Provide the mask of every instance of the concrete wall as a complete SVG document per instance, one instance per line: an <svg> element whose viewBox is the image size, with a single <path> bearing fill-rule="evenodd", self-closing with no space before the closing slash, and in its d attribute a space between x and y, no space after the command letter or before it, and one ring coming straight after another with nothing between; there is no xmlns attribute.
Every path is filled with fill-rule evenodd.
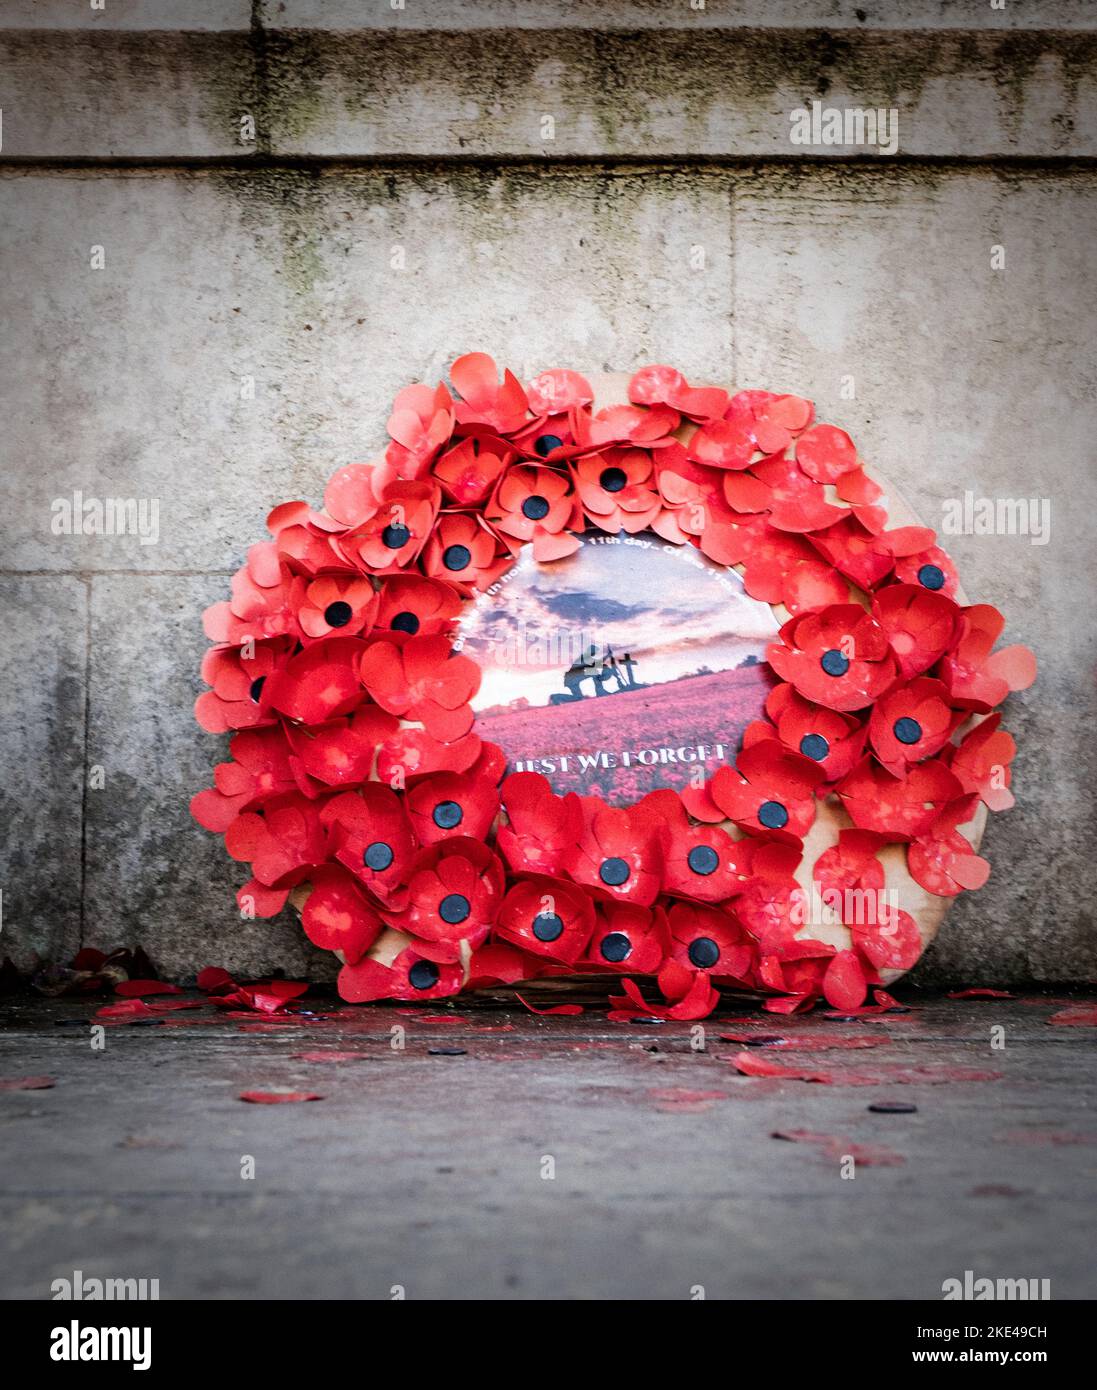
<svg viewBox="0 0 1097 1390"><path fill-rule="evenodd" d="M1012 637L1036 648L1043 676L1006 711L1020 744L1017 810L992 822L984 849L995 867L990 885L955 908L920 977L983 983L1094 978L1097 862L1093 582L1097 152L1095 17L1086 0L990 6L983 0L689 2L685 0L477 0L285 1L281 3L9 0L0 14L0 234L3 659L3 931L0 946L24 966L80 945L142 944L169 975L217 962L239 971L316 968L293 920L241 923L231 897L241 872L187 816L187 799L206 782L219 745L192 723L204 606L221 595L274 500L317 496L333 468L382 447L388 401L404 382L435 378L459 352L480 347L527 375L552 364L620 371L663 359L700 378L808 393L935 526L945 500L962 495L1050 498L1053 531L1046 547L1012 535L950 539L969 593L1006 609ZM789 111L811 101L898 108L899 153L790 145ZM51 502L74 493L159 500L160 542L52 535Z"/></svg>

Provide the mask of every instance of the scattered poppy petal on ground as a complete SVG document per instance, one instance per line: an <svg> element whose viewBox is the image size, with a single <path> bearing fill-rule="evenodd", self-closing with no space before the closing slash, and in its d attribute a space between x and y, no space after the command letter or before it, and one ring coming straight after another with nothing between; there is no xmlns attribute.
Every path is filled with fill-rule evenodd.
<svg viewBox="0 0 1097 1390"><path fill-rule="evenodd" d="M830 1160L837 1161L850 1157L860 1166L902 1166L906 1161L904 1156L882 1146L861 1145L843 1137L803 1130L773 1131L772 1137L795 1143L814 1145Z"/></svg>
<svg viewBox="0 0 1097 1390"><path fill-rule="evenodd" d="M979 987L974 987L948 993L947 997L956 1000L979 999L1015 999L1015 995L1008 991Z"/></svg>
<svg viewBox="0 0 1097 1390"><path fill-rule="evenodd" d="M577 1016L583 1014L584 1010L580 1004L562 1004L543 1009L535 1007L519 994L515 993L515 996L529 1012L539 1016Z"/></svg>
<svg viewBox="0 0 1097 1390"><path fill-rule="evenodd" d="M239 1100L254 1104L276 1104L297 1103L322 1100L323 1096L317 1093L300 1091L246 1091L239 1094Z"/></svg>
<svg viewBox="0 0 1097 1390"><path fill-rule="evenodd" d="M314 1051L291 1054L291 1060L297 1060L312 1063L337 1063L358 1061L373 1060L372 1055L364 1052L331 1050L329 1051Z"/></svg>
<svg viewBox="0 0 1097 1390"><path fill-rule="evenodd" d="M46 1075L9 1078L0 1078L0 1091L35 1090L52 1088L55 1084L55 1078Z"/></svg>
<svg viewBox="0 0 1097 1390"><path fill-rule="evenodd" d="M1062 1010L1054 1014L1046 1020L1049 1025L1060 1026L1097 1027L1097 1006L1078 1006Z"/></svg>

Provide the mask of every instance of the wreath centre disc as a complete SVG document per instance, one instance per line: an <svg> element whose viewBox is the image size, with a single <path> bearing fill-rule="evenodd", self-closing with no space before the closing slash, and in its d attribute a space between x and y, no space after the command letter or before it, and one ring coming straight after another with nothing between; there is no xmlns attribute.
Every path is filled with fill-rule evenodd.
<svg viewBox="0 0 1097 1390"><path fill-rule="evenodd" d="M734 763L747 725L763 716L764 702L775 681L765 661L765 647L779 630L771 607L748 596L736 572L713 563L696 549L672 545L653 532L609 534L588 529L573 553L542 564L525 547L512 567L466 608L454 647L480 664L483 675L474 704L477 734L503 748L509 770L545 774L555 791L599 796L612 805L627 806L660 787L680 790L707 780L720 765Z"/></svg>

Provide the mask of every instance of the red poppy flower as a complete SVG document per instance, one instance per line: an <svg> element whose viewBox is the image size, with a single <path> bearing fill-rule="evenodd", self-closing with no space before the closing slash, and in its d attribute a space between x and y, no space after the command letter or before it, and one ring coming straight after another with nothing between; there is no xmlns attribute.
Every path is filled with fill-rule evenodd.
<svg viewBox="0 0 1097 1390"><path fill-rule="evenodd" d="M926 832L944 806L961 793L960 783L942 761L933 759L911 766L903 780L896 777L867 756L835 789L856 827L889 835L894 840L907 840L917 838Z"/></svg>
<svg viewBox="0 0 1097 1390"><path fill-rule="evenodd" d="M432 532L439 503L439 492L435 485L426 481L394 481L385 486L376 513L338 541L339 550L363 568L380 575L395 574L413 564Z"/></svg>
<svg viewBox="0 0 1097 1390"><path fill-rule="evenodd" d="M716 469L744 470L749 467L757 452L757 446L751 428L741 421L718 418L706 421L693 434L688 443L687 457L693 463Z"/></svg>
<svg viewBox="0 0 1097 1390"><path fill-rule="evenodd" d="M401 787L412 777L440 771L467 772L476 765L486 746L478 736L471 732L451 742L442 742L421 728L401 726L384 740L378 751L377 778L388 785Z"/></svg>
<svg viewBox="0 0 1097 1390"><path fill-rule="evenodd" d="M781 395L761 390L741 391L730 398L724 419L748 428L760 451L767 455L783 453L795 437L810 424L814 414L813 402L790 394Z"/></svg>
<svg viewBox="0 0 1097 1390"><path fill-rule="evenodd" d="M281 561L274 542L263 542L250 547L245 565L233 576L231 601L212 604L203 614L203 624L207 636L215 643L237 646L282 636L298 637L299 629L290 601L291 575Z"/></svg>
<svg viewBox="0 0 1097 1390"><path fill-rule="evenodd" d="M392 575L382 583L376 619L376 630L391 632L393 642L402 643L408 636L429 635L452 631L454 625L453 620L461 610L462 598L450 585L413 575Z"/></svg>
<svg viewBox="0 0 1097 1390"><path fill-rule="evenodd" d="M452 397L443 383L432 389L424 384L414 384L402 389L396 396L387 429L393 441L386 453L386 461L401 479L422 479L437 454L452 435L455 420Z"/></svg>
<svg viewBox="0 0 1097 1390"><path fill-rule="evenodd" d="M867 727L855 718L805 699L788 682L776 686L767 698L766 711L775 724L777 736L785 747L817 762L827 783L833 783L847 775L861 758L867 735Z"/></svg>
<svg viewBox="0 0 1097 1390"><path fill-rule="evenodd" d="M959 578L954 565L945 552L935 545L931 545L913 554L902 556L896 560L894 571L895 578L902 584L917 584L930 592L939 592L955 600L959 589Z"/></svg>
<svg viewBox="0 0 1097 1390"><path fill-rule="evenodd" d="M752 465L749 472L730 472L725 475L723 487L726 500L735 511L745 513L767 513L770 523L779 530L795 532L814 531L840 521L848 515L848 508L836 507L828 501L823 485L808 477L794 460L776 456Z"/></svg>
<svg viewBox="0 0 1097 1390"><path fill-rule="evenodd" d="M440 772L422 778L407 792L406 805L409 818L417 838L422 845L430 845L448 837L459 836L486 839L499 809L499 795L494 785L484 779L450 772Z"/></svg>
<svg viewBox="0 0 1097 1390"><path fill-rule="evenodd" d="M327 482L324 495L324 511L334 525L329 529L348 530L363 523L376 512L380 503L380 490L391 475L390 470L370 462L352 464L338 470ZM267 523L277 527L276 535L283 529L285 524L304 520L315 527L326 524L314 513L283 513L279 515L272 513Z"/></svg>
<svg viewBox="0 0 1097 1390"><path fill-rule="evenodd" d="M817 559L816 553L802 536L775 529L764 516L738 515L726 510L714 512L698 537L701 550L719 564L743 566L744 588L753 597L772 604L784 604L793 614L849 601L848 583Z"/></svg>
<svg viewBox="0 0 1097 1390"><path fill-rule="evenodd" d="M796 442L795 457L802 471L817 482L825 484L837 484L842 476L858 469L860 465L856 449L851 438L845 431L829 424L816 424L801 435Z"/></svg>
<svg viewBox="0 0 1097 1390"><path fill-rule="evenodd" d="M581 529L581 511L567 475L546 467L519 465L507 472L486 512L486 519L501 533L522 542L533 542L533 557L539 562L546 562L572 552L580 546L580 539L567 528Z"/></svg>
<svg viewBox="0 0 1097 1390"><path fill-rule="evenodd" d="M460 424L487 424L504 436L519 429L526 423L529 407L525 391L516 377L507 368L500 386L496 362L485 353L469 353L456 360L450 369L450 380L461 398L456 405L456 417Z"/></svg>
<svg viewBox="0 0 1097 1390"><path fill-rule="evenodd" d="M610 971L648 974L657 972L669 951L669 935L665 912L658 908L653 910L636 904L623 902L597 902L594 929L582 965Z"/></svg>
<svg viewBox="0 0 1097 1390"><path fill-rule="evenodd" d="M581 802L573 792L560 797L554 794L547 779L533 772L518 772L507 777L499 790L507 820L499 825L496 835L496 846L513 871L557 875L571 856L582 832L583 816Z"/></svg>
<svg viewBox="0 0 1097 1390"><path fill-rule="evenodd" d="M894 555L878 534L883 518L876 518L877 509L863 508L852 515L808 536L811 545L839 572L864 591L874 589L893 569Z"/></svg>
<svg viewBox="0 0 1097 1390"><path fill-rule="evenodd" d="M368 779L372 775L379 742L398 728L396 719L374 705L364 704L350 717L318 725L292 726L286 732L292 751L290 764L301 790L310 797L326 794L333 788L345 789Z"/></svg>
<svg viewBox="0 0 1097 1390"><path fill-rule="evenodd" d="M362 702L363 694L358 674L358 664L366 647L361 639L332 637L318 640L290 659L283 669L274 673L268 678L262 694L272 707L293 719L310 724L320 724L349 713Z"/></svg>
<svg viewBox="0 0 1097 1390"><path fill-rule="evenodd" d="M531 381L527 388L527 396L530 409L536 414L544 416L561 415L574 408L589 406L594 398L593 390L586 378L579 373L568 369L546 369Z"/></svg>
<svg viewBox="0 0 1097 1390"><path fill-rule="evenodd" d="M442 998L456 994L462 987L463 975L461 965L434 961L423 956L414 947L408 946L398 952L388 965L376 958L366 957L355 963L346 965L339 973L337 986L340 997L349 1003L362 1003L379 999L414 1000Z"/></svg>
<svg viewBox="0 0 1097 1390"><path fill-rule="evenodd" d="M668 366L657 365L643 368L631 378L628 388L629 399L635 404L648 406L665 405L693 420L706 421L720 417L728 407L728 393L721 388L691 388L682 373Z"/></svg>
<svg viewBox="0 0 1097 1390"><path fill-rule="evenodd" d="M672 437L680 422L679 413L661 405L648 409L630 405L609 406L593 415L589 411L573 410L572 415L573 432L577 445L585 449L595 450L615 445L657 448L672 442Z"/></svg>
<svg viewBox="0 0 1097 1390"><path fill-rule="evenodd" d="M919 762L941 751L964 714L950 707L944 685L940 681L927 677L920 677L883 694L874 707L869 722L869 736L876 754L885 767L896 776L902 776L911 763Z"/></svg>
<svg viewBox="0 0 1097 1390"><path fill-rule="evenodd" d="M857 605L832 605L818 612L793 618L780 629L781 643L767 648L767 660L773 669L807 699L844 713L871 705L892 683L895 677L895 663L884 632L877 622Z"/></svg>
<svg viewBox="0 0 1097 1390"><path fill-rule="evenodd" d="M813 878L824 901L824 906L835 908L840 919L847 924L838 896L854 890L875 892L883 888L885 883L884 869L877 856L878 849L887 842L887 837L870 831L845 828L839 831L838 842L825 850L818 857L813 867Z"/></svg>
<svg viewBox="0 0 1097 1390"><path fill-rule="evenodd" d="M747 986L751 975L755 948L739 922L727 913L714 907L676 901L668 908L667 917L670 934L670 957L679 967L691 973L699 972ZM685 988L661 977L660 986L666 994L682 996L688 988L688 979Z"/></svg>
<svg viewBox="0 0 1097 1390"><path fill-rule="evenodd" d="M268 801L261 813L247 812L239 815L225 831L225 848L234 859L251 863L254 875L260 884L277 889L288 888L304 880L311 870L324 863L327 857L327 837L316 805L298 793L291 793Z"/></svg>
<svg viewBox="0 0 1097 1390"><path fill-rule="evenodd" d="M881 589L873 596L872 613L887 635L889 643L898 663L901 676L907 681L926 672L952 644L956 635L960 611L953 600L917 585L893 584Z"/></svg>
<svg viewBox="0 0 1097 1390"><path fill-rule="evenodd" d="M377 703L394 715L421 722L429 735L442 741L455 741L470 730L473 717L469 701L479 687L480 667L467 657L451 653L450 643L444 635L413 637L399 647L388 641L376 641L367 647L360 661L360 678Z"/></svg>
<svg viewBox="0 0 1097 1390"><path fill-rule="evenodd" d="M1035 680L1036 666L1034 655L1027 647L1016 645L991 651L1004 626L1004 620L1000 612L990 605L975 605L960 610L961 622L958 639L954 647L940 662L939 672L953 702L965 708L985 712L1003 700L1009 692L1027 688Z"/></svg>
<svg viewBox="0 0 1097 1390"><path fill-rule="evenodd" d="M291 597L302 631L307 638L314 640L332 635L353 636L368 633L372 625L378 602L377 592L368 578L343 580L333 576L323 576L307 583L302 578L295 581Z"/></svg>
<svg viewBox="0 0 1097 1390"><path fill-rule="evenodd" d="M458 961L463 943L473 950L482 943L497 918L504 891L503 869L494 854L481 842L467 838L450 838L420 853L410 866L406 906L400 911L385 910L384 915L389 924L416 937L415 950L437 962Z"/></svg>
<svg viewBox="0 0 1097 1390"><path fill-rule="evenodd" d="M595 919L592 900L584 890L561 879L537 875L518 882L507 893L502 904L496 929L498 935L535 956L545 956L571 965L582 954L591 937Z"/></svg>
<svg viewBox="0 0 1097 1390"><path fill-rule="evenodd" d="M815 811L814 788L822 782L824 775L816 762L800 754L785 751L776 740L768 739L742 750L734 767L722 766L713 776L709 789L712 800L737 825L755 835L773 835L779 839L802 838L814 821Z"/></svg>
<svg viewBox="0 0 1097 1390"><path fill-rule="evenodd" d="M611 1020L625 1020L638 1017L649 1017L677 1021L691 1021L708 1017L719 1002L719 996L705 972L694 972L689 990L685 995L674 1000L668 1006L649 1004L632 978L622 980L623 996L610 996L611 1011L608 1016Z"/></svg>
<svg viewBox="0 0 1097 1390"><path fill-rule="evenodd" d="M198 696L194 709L196 720L202 728L211 733L268 725L277 718L263 694L267 677L287 663L293 643L288 637L265 642L248 644L242 647L211 647L204 656L201 669L202 678L212 689Z"/></svg>
<svg viewBox="0 0 1097 1390"><path fill-rule="evenodd" d="M859 1008L867 995L867 982L862 964L853 950L846 950L837 952L827 966L823 979L823 992L827 1000L836 1010L845 1011Z"/></svg>
<svg viewBox="0 0 1097 1390"><path fill-rule="evenodd" d="M311 890L302 913L303 928L310 941L321 949L341 952L345 962L360 960L382 930L381 919L360 890L354 877L340 865L325 865L313 871L310 878Z"/></svg>
<svg viewBox="0 0 1097 1390"><path fill-rule="evenodd" d="M664 891L708 903L725 901L741 891L749 879L753 840L735 840L719 825L691 825L683 811L680 821L666 824L661 833Z"/></svg>
<svg viewBox="0 0 1097 1390"><path fill-rule="evenodd" d="M306 502L297 501L283 504L272 511L267 518L268 528L275 537L278 554L295 572L313 575L335 572L353 574L356 569L353 559L344 554L338 544L347 527L333 518L313 511ZM372 489L376 486L375 477L380 472L371 465L363 464L350 467L361 471L353 474L359 494L358 507L364 517L371 515L377 506ZM353 503L337 503L353 511ZM340 479L337 474L329 483L329 488ZM370 501L364 500L363 494L368 494ZM341 472L350 473L350 468Z"/></svg>
<svg viewBox="0 0 1097 1390"><path fill-rule="evenodd" d="M496 537L478 515L452 512L439 514L435 528L423 552L422 564L427 575L453 584L467 591L485 589L512 564L511 556L500 548Z"/></svg>
<svg viewBox="0 0 1097 1390"><path fill-rule="evenodd" d="M293 790L295 783L289 759L289 748L281 725L266 729L241 732L232 739L229 746L232 761L218 764L214 771L214 787L200 792L191 800L190 810L195 820L207 830L223 834L241 812L257 808L267 801Z"/></svg>
<svg viewBox="0 0 1097 1390"><path fill-rule="evenodd" d="M489 938L488 942L473 952L469 965L469 974L467 986L470 990L498 984L509 985L555 972L553 964L543 958L533 957L499 940Z"/></svg>
<svg viewBox="0 0 1097 1390"><path fill-rule="evenodd" d="M852 923L850 928L854 946L876 971L891 970L903 971L911 969L920 957L922 949L922 940L916 921L910 914L891 903L881 900L879 912L873 920Z"/></svg>
<svg viewBox="0 0 1097 1390"><path fill-rule="evenodd" d="M578 373L565 370L550 370L542 373L527 386L527 397L535 418L508 438L527 460L555 463L563 462L589 450L589 446L577 442L573 426L575 419L585 419L589 414L588 408L593 398L593 391L586 379Z"/></svg>
<svg viewBox="0 0 1097 1390"><path fill-rule="evenodd" d="M596 526L612 534L625 530L631 534L646 529L659 512L661 504L654 487L652 457L645 449L608 449L602 454L579 459L575 465L576 485L585 513Z"/></svg>
<svg viewBox="0 0 1097 1390"><path fill-rule="evenodd" d="M794 875L802 856L802 844L763 842L758 844L752 857L752 877L734 904L736 915L744 926L758 942L762 956L773 955L788 948L808 920L807 897Z"/></svg>
<svg viewBox="0 0 1097 1390"><path fill-rule="evenodd" d="M1007 810L1016 803L1011 790L1011 763L1016 751L1016 745L1011 735L1000 727L1001 715L996 713L979 722L962 740L949 759L949 765L966 793L977 793L989 809L996 811Z"/></svg>
<svg viewBox="0 0 1097 1390"><path fill-rule="evenodd" d="M598 797L581 797L583 822L575 856L565 858L564 869L576 882L586 884L603 897L649 905L655 900L660 888L660 856L657 843L658 823L635 808L629 810L606 806Z"/></svg>
<svg viewBox="0 0 1097 1390"><path fill-rule="evenodd" d="M990 875L990 864L978 855L969 841L957 827L973 819L979 798L972 796L959 796L946 806L927 829L907 847L907 861L911 876L926 890L939 896L952 897L966 889L973 890L983 886Z"/></svg>
<svg viewBox="0 0 1097 1390"><path fill-rule="evenodd" d="M338 795L325 804L321 812L322 823L330 829L334 857L345 866L382 902L391 902L409 872L417 846L401 799L390 787L371 781L357 791Z"/></svg>
<svg viewBox="0 0 1097 1390"><path fill-rule="evenodd" d="M506 466L517 456L514 449L498 437L476 433L462 439L438 459L433 468L433 474L439 481L448 497L460 507L483 505Z"/></svg>

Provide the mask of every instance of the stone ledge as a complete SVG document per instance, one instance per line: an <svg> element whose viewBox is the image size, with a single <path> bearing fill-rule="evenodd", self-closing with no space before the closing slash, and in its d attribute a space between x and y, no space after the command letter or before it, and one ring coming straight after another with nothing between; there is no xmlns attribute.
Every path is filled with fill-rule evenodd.
<svg viewBox="0 0 1097 1390"><path fill-rule="evenodd" d="M1097 157L1097 34L1041 32L855 33L760 29L641 32L557 30L547 48L545 34L516 30L447 33L289 32L154 34L9 31L0 37L0 99L4 116L2 162L294 158L383 160L418 159L732 158L889 159L870 144L793 144L791 114L819 99L825 124L827 109L894 108L898 114L897 157L980 159L1088 159ZM256 122L253 140L240 127L245 115Z"/></svg>
<svg viewBox="0 0 1097 1390"><path fill-rule="evenodd" d="M505 29L546 30L687 30L787 29L955 31L1094 30L1097 22L1090 0L1042 0L1036 5L1013 3L992 11L988 0L700 0L645 0L602 0L596 7L587 0L405 0L401 9L386 0L203 0L196 6L192 0L109 0L100 11L72 0L5 0L0 29L106 32L167 32L275 30L299 29L332 32L476 31Z"/></svg>

